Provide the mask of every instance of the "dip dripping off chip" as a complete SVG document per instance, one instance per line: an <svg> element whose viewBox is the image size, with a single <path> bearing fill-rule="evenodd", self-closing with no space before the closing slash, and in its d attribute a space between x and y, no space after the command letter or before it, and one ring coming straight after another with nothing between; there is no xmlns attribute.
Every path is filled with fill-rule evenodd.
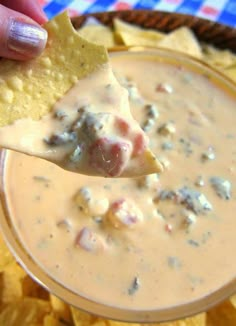
<svg viewBox="0 0 236 326"><path fill-rule="evenodd" d="M49 38L46 49L40 57L27 62L18 62L7 60L2 60L0 66L0 144L3 148L7 148L48 160L67 170L88 175L115 177L123 176L127 177L143 175L162 171L162 166L148 148L148 139L131 114L128 99L128 92L117 82L112 70L105 47L86 41L74 30L67 14L63 13L45 25Z"/></svg>

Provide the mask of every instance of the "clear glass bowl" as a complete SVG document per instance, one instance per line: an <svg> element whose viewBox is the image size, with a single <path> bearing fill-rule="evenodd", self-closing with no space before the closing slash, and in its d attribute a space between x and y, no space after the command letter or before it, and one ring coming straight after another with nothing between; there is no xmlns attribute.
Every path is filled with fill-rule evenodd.
<svg viewBox="0 0 236 326"><path fill-rule="evenodd" d="M9 152L2 149L0 160L1 173L0 180L1 197L3 212L0 216L0 227L4 237L10 249L17 260L21 265L33 279L49 291L62 299L68 303L76 307L94 314L102 316L106 318L132 322L157 322L178 319L195 314L208 309L214 305L227 298L236 291L236 278L229 280L229 282L203 298L184 304L163 309L147 310L133 310L110 306L91 300L79 295L68 289L48 275L44 270L37 265L30 255L21 244L12 224L8 208L8 199L5 194L5 173L7 165L7 159ZM236 96L236 85L220 73L200 61L185 55L171 51L160 49L137 47L128 48L124 47L114 49L110 56L139 54L143 55L145 53L149 55L155 56L155 60L165 62L182 64L187 67L197 72L205 73L217 83L224 91Z"/></svg>

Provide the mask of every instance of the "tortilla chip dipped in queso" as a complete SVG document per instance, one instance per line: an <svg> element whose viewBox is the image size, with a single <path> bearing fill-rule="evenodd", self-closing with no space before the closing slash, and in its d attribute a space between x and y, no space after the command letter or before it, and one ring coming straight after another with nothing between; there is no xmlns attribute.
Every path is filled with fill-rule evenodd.
<svg viewBox="0 0 236 326"><path fill-rule="evenodd" d="M114 76L109 62L106 49L102 46L96 45L81 38L73 28L67 14L63 13L45 25L49 36L47 47L44 52L39 58L26 62L16 62L3 59L0 64L0 145L5 148L11 149L51 161L68 170L89 175L112 177L129 177L161 172L162 166L148 148L148 139L138 124L132 117L129 109L128 92L118 82Z"/></svg>

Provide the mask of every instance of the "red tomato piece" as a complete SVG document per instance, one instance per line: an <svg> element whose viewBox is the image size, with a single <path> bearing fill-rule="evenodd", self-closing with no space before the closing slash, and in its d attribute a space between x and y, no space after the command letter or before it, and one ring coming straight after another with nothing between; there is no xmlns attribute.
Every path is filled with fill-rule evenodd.
<svg viewBox="0 0 236 326"><path fill-rule="evenodd" d="M137 156L143 153L145 149L146 145L146 140L143 134L141 133L137 134L134 138L133 145L133 155L136 156Z"/></svg>
<svg viewBox="0 0 236 326"><path fill-rule="evenodd" d="M115 124L120 133L124 136L126 136L130 130L130 125L123 119L119 117L117 117L115 121Z"/></svg>
<svg viewBox="0 0 236 326"><path fill-rule="evenodd" d="M75 245L87 251L94 252L96 252L101 251L105 249L105 245L101 237L89 228L85 227L81 229L77 236L75 241Z"/></svg>
<svg viewBox="0 0 236 326"><path fill-rule="evenodd" d="M168 94L172 93L173 90L171 86L167 84L158 84L156 88L156 91L159 92L166 93L170 93Z"/></svg>
<svg viewBox="0 0 236 326"><path fill-rule="evenodd" d="M132 227L136 225L142 221L143 219L143 214L133 202L127 200L122 198L112 203L108 212L108 217L110 221L115 228Z"/></svg>
<svg viewBox="0 0 236 326"><path fill-rule="evenodd" d="M130 157L131 151L131 144L124 142L113 142L107 138L100 138L91 145L89 150L90 158L90 164L105 176L113 177L118 176L122 173Z"/></svg>

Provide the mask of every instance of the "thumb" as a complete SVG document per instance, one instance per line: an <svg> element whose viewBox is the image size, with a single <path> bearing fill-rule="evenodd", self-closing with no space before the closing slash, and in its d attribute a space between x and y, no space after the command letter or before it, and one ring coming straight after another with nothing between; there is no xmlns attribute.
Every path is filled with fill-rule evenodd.
<svg viewBox="0 0 236 326"><path fill-rule="evenodd" d="M42 28L38 24L28 17L18 12L12 10L0 5L0 56L20 60L24 60L33 58L41 54L45 47L47 40L47 32Z"/></svg>

